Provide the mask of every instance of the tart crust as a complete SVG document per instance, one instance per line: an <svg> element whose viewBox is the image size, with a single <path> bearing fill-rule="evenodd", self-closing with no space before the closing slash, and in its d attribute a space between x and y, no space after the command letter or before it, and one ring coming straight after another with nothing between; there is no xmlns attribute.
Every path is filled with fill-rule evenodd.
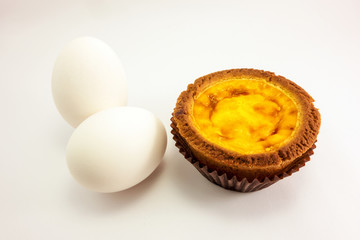
<svg viewBox="0 0 360 240"><path fill-rule="evenodd" d="M179 134L174 122L174 118L171 118L172 123L171 123L173 138L175 142L175 146L178 148L180 153L206 178L211 182L220 186L227 189L240 192L251 192L260 190L270 186L280 180L291 175L296 172L302 167L305 166L305 163L310 160L310 157L313 153L313 149L316 148L315 144L304 154L298 159L294 161L288 169L279 174L270 177L260 178L256 178L249 182L246 178L240 178L234 175L232 178L228 178L226 173L219 174L217 170L212 169L208 169L208 166L202 164L194 157L184 141Z"/></svg>
<svg viewBox="0 0 360 240"><path fill-rule="evenodd" d="M319 111L313 105L314 100L307 92L293 82L283 77L267 71L251 69L231 69L212 73L197 79L193 84L189 84L186 91L182 92L179 97L173 113L172 121L174 132L180 141L183 148L187 150L192 157L198 161L201 166L207 166L208 171L216 171L220 175L226 174L228 179L235 177L239 180L246 178L250 183L255 179L260 180L273 177L284 173L290 169L301 159L306 158L313 147L319 131L321 121ZM238 77L260 78L290 93L296 103L300 113L298 119L299 123L295 133L286 143L274 151L252 154L243 154L220 146L203 137L194 124L191 117L194 101L194 97L200 94L206 88L217 82Z"/></svg>

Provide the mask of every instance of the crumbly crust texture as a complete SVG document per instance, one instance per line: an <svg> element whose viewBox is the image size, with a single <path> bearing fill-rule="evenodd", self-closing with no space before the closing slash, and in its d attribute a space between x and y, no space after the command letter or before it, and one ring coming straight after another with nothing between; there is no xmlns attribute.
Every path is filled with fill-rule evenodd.
<svg viewBox="0 0 360 240"><path fill-rule="evenodd" d="M313 153L313 149L316 149L315 143L308 151L295 161L286 169L282 172L276 175L271 176L254 178L249 181L247 178L226 173L210 168L206 165L201 164L197 159L195 159L190 150L179 134L174 122L174 118L171 118L172 123L171 123L173 138L175 142L175 146L178 148L180 153L206 178L211 182L220 186L227 189L240 192L251 192L260 190L270 186L280 180L291 175L296 172L302 167L305 166L305 163L310 160L310 157Z"/></svg>
<svg viewBox="0 0 360 240"><path fill-rule="evenodd" d="M275 75L274 73L261 70L249 69L231 69L212 73L199 78L192 84L188 85L187 90L182 92L178 98L173 114L172 122L182 144L200 164L206 166L210 169L216 170L220 173L225 173L230 178L234 176L238 178L247 178L250 182L256 178L262 178L274 176L286 171L300 158L313 147L319 132L321 120L319 111L313 105L314 100L306 91L291 81L284 77ZM240 154L237 152L226 149L209 141L202 136L193 124L191 117L194 97L201 93L207 87L216 82L237 77L250 77L260 78L290 93L294 99L300 111L299 125L295 134L285 145L274 151L255 154Z"/></svg>

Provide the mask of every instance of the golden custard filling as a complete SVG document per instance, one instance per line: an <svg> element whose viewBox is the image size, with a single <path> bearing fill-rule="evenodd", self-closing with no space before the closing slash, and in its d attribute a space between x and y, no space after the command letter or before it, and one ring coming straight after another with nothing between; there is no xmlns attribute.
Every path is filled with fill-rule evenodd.
<svg viewBox="0 0 360 240"><path fill-rule="evenodd" d="M259 78L234 78L219 82L209 86L194 98L192 117L192 121L202 136L211 142L220 146L243 154L253 154L272 151L277 149L288 141L294 133L297 126L299 113L296 105L290 95L280 88Z"/></svg>

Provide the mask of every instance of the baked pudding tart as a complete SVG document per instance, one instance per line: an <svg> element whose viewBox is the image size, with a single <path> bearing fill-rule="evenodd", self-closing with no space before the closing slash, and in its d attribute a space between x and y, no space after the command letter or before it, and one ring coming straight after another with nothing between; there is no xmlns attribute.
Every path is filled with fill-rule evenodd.
<svg viewBox="0 0 360 240"><path fill-rule="evenodd" d="M209 180L225 188L243 192L255 191L264 188L285 177L290 175L304 165L313 151L320 126L320 114L313 104L314 100L306 91L291 81L285 78L266 71L250 69L233 69L213 73L199 78L179 95L173 114L171 127L176 145L182 154Z"/></svg>

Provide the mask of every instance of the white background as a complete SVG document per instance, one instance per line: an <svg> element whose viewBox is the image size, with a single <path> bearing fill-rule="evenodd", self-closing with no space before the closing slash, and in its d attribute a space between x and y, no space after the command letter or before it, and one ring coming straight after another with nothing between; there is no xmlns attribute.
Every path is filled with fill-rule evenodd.
<svg viewBox="0 0 360 240"><path fill-rule="evenodd" d="M360 183L359 130L360 1L199 1L195 0L177 1L144 0L124 1L24 1L0 0L0 229L0 239L231 239L360 239ZM295 81L314 97L322 115L322 125L315 154L310 162L296 174L262 191L246 194L228 191L214 185L201 176L176 150L170 134L170 116L179 93L198 77L219 70L244 67L269 70ZM51 96L51 77L53 64L59 51L69 41L83 35L94 36L108 43L121 57L129 82L129 105L146 108L153 112L163 121L168 133L168 147L162 164L148 179L131 189L113 194L97 194L82 188L70 176L64 159L66 144L73 131L57 112Z"/></svg>

